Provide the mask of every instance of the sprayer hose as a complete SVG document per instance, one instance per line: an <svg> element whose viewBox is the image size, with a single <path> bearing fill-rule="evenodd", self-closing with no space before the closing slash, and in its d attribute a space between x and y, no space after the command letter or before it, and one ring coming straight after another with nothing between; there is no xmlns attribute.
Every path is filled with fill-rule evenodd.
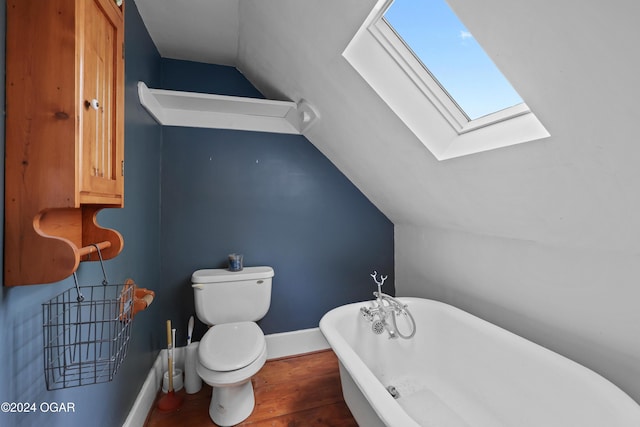
<svg viewBox="0 0 640 427"><path fill-rule="evenodd" d="M415 334L416 330L416 326L415 321L413 317L408 309L404 308L403 313L409 317L411 325L411 333L408 335L403 335L400 331L397 326L396 319L396 314L394 310L392 318L393 325L395 330L398 335L399 336L404 339L408 339L412 338Z"/></svg>

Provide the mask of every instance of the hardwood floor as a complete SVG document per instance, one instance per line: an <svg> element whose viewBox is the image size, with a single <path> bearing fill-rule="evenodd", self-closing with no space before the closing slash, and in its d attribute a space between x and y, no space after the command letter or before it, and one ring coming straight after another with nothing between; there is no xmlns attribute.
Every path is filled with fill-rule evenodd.
<svg viewBox="0 0 640 427"><path fill-rule="evenodd" d="M339 377L337 358L331 350L327 350L310 354L268 361L259 373L253 377L256 406L251 416L239 425L257 427L305 427L320 426L343 427L358 427L343 399ZM145 424L146 427L167 427L172 426L207 427L216 426L209 417L208 410L211 394L211 387L203 383L203 388L198 394L188 395L182 390L176 393L184 397L183 405L175 412L160 412L154 404Z"/></svg>

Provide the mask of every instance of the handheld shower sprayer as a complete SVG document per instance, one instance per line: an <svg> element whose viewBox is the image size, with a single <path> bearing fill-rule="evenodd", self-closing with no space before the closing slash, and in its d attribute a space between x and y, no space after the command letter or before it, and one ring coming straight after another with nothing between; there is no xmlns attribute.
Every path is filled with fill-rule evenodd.
<svg viewBox="0 0 640 427"><path fill-rule="evenodd" d="M382 334L385 330L385 325L383 321L378 319L376 319L376 320L372 322L372 329L373 333L377 335Z"/></svg>

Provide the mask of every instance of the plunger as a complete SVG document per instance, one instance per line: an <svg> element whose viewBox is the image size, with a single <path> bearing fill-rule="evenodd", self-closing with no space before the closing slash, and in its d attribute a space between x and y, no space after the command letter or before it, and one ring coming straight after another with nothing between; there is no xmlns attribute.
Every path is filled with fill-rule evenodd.
<svg viewBox="0 0 640 427"><path fill-rule="evenodd" d="M158 409L161 411L174 411L180 408L182 401L182 397L175 394L173 386L173 362L172 347L173 349L171 320L167 320L168 362L168 393L159 400L158 405Z"/></svg>

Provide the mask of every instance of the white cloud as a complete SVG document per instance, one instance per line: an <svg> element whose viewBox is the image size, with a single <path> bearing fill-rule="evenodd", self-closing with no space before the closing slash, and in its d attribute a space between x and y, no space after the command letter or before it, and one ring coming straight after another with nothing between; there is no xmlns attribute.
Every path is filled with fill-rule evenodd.
<svg viewBox="0 0 640 427"><path fill-rule="evenodd" d="M462 40L471 39L473 38L473 36L469 31L461 30L459 36Z"/></svg>

